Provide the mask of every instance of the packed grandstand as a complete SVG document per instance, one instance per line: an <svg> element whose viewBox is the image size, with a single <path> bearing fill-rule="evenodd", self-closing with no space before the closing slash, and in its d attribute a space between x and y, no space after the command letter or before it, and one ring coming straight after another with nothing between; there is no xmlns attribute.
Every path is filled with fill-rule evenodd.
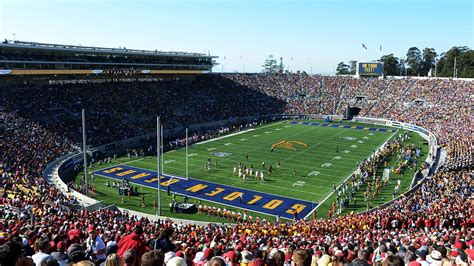
<svg viewBox="0 0 474 266"><path fill-rule="evenodd" d="M101 265L240 265L472 265L474 261L472 190L473 171L472 106L473 83L469 80L398 77L361 79L348 76L326 76L289 73L257 74L202 74L183 78L181 73L167 77L133 77L144 73L117 73L110 79L93 76L59 78L38 72L40 83L22 75L16 80L9 75L5 80L1 100L2 140L1 182L0 265L30 265L29 255L36 265ZM93 147L153 132L156 116L162 117L165 129L241 117L261 117L277 114L310 114L343 115L348 105L353 105L356 98L362 116L387 119L421 126L434 133L445 155L434 175L425 178L414 193L400 197L386 206L363 213L316 219L302 219L276 222L249 220L226 224L190 222L183 223L168 219L153 219L107 209L93 211L64 208L77 200L48 182L42 172L48 163L78 148L81 142L80 112L84 107L88 113L87 143Z"/></svg>

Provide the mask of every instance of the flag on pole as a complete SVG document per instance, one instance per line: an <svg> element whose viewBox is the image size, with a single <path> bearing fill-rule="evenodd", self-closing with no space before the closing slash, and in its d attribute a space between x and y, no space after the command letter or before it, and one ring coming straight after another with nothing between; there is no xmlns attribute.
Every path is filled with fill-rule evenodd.
<svg viewBox="0 0 474 266"><path fill-rule="evenodd" d="M366 49L367 51L367 48L365 44L363 42L362 44L362 48Z"/></svg>

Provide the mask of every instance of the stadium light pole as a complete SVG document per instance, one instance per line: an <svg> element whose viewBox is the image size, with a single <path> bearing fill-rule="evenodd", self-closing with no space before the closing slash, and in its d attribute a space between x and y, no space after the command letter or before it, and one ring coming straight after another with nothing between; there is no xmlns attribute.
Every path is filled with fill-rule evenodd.
<svg viewBox="0 0 474 266"><path fill-rule="evenodd" d="M454 61L454 65L453 74L453 78L456 78L456 59L457 59L455 56Z"/></svg>
<svg viewBox="0 0 474 266"><path fill-rule="evenodd" d="M163 129L163 125L161 125L161 144L160 142L161 146L161 172L164 173L164 148L163 135L164 131Z"/></svg>
<svg viewBox="0 0 474 266"><path fill-rule="evenodd" d="M82 118L83 144L83 151L84 169L84 173L85 189L84 191L86 196L88 193L88 175L87 162L86 143L86 137L85 118L85 109L82 109Z"/></svg>
<svg viewBox="0 0 474 266"><path fill-rule="evenodd" d="M161 136L160 127L160 118L158 115L157 120L157 183L158 181L157 188L158 205L157 214L159 216L161 216L161 198L160 179L161 175L160 170L160 134Z"/></svg>
<svg viewBox="0 0 474 266"><path fill-rule="evenodd" d="M186 155L186 180L188 180L188 128L186 128L186 136L185 141L186 145L185 152L186 150L185 154L186 153L185 157Z"/></svg>

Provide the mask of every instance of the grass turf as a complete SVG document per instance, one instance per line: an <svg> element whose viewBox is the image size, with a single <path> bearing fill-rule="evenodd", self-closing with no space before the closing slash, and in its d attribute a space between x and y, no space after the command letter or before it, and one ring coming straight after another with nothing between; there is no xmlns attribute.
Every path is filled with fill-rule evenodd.
<svg viewBox="0 0 474 266"><path fill-rule="evenodd" d="M385 132L306 125L278 122L258 127L246 132L207 142L192 145L188 150L189 170L189 177L290 197L301 199L318 203L331 193L333 184L339 184L356 169L357 163L368 157L382 144L394 134ZM156 198L156 190L145 188L139 191L146 194L147 208L138 207L141 197L122 203L115 189L108 188L103 185L107 179L96 176L95 181L97 188L100 193L96 198L108 203L113 203L119 206L150 213L156 212L150 207L152 201ZM255 169L261 170L263 160L268 168L272 164L274 170L271 177L265 172L266 182L254 180L243 182L237 177L233 175L233 168L240 163L248 166L253 165ZM165 173L174 175L185 176L185 149L179 149L165 153L163 157ZM121 158L119 163L127 163L127 165L154 170L156 169L156 157L138 159ZM170 214L168 208L163 208L164 215L182 218L210 221L222 221L222 219L202 215ZM211 172L204 171L204 166L209 157L212 161ZM227 157L217 157L212 154L216 152L224 152ZM168 206L169 198L164 195L163 206ZM270 147L276 143L281 143L271 152ZM324 206L320 206L320 213L324 213ZM211 206L221 206L212 202ZM214 167L217 159L218 166ZM281 164L278 169L277 162ZM258 214L261 218L266 216ZM349 125L361 125L353 123Z"/></svg>

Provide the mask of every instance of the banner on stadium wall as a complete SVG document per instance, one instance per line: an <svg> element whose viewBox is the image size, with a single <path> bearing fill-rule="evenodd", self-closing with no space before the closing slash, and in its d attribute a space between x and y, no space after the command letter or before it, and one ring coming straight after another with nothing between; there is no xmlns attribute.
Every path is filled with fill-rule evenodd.
<svg viewBox="0 0 474 266"><path fill-rule="evenodd" d="M96 69L98 70L92 70L91 72L94 74L102 74L103 72L103 70L102 70Z"/></svg>
<svg viewBox="0 0 474 266"><path fill-rule="evenodd" d="M0 69L0 75L6 75L11 73L12 71L8 69Z"/></svg>
<svg viewBox="0 0 474 266"><path fill-rule="evenodd" d="M430 133L431 132L429 132L423 128L422 128L418 126L406 123L400 123L400 126L404 129L406 129L412 131L418 132L424 135L423 137L427 140Z"/></svg>
<svg viewBox="0 0 474 266"><path fill-rule="evenodd" d="M144 74L150 74L151 72L151 70L142 70L141 73Z"/></svg>

